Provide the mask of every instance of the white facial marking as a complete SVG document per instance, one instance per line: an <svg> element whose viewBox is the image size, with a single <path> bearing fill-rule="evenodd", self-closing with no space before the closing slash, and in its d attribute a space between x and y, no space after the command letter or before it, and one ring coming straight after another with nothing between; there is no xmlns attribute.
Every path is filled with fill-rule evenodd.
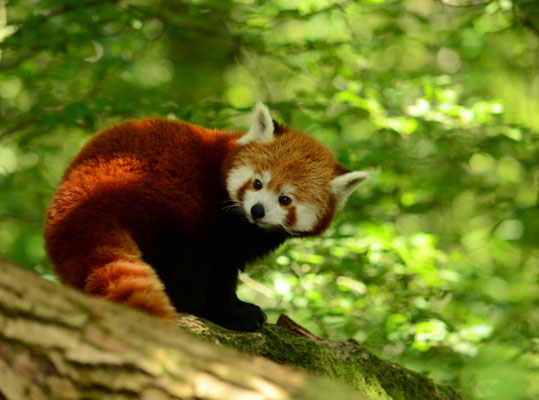
<svg viewBox="0 0 539 400"><path fill-rule="evenodd" d="M231 170L227 178L227 190L229 195L232 200L238 201L238 191L254 174L254 170L250 167L246 165L241 166Z"/></svg>
<svg viewBox="0 0 539 400"><path fill-rule="evenodd" d="M296 224L292 228L295 230L303 232L308 232L312 231L318 222L318 208L312 205L308 204L296 203Z"/></svg>
<svg viewBox="0 0 539 400"><path fill-rule="evenodd" d="M271 173L268 171L264 171L260 174L254 174L253 179L259 179L262 183L262 189L258 190L247 190L244 195L243 202L244 211L250 221L255 222L251 215L251 209L255 204L260 204L264 207L265 215L256 221L258 224L265 225L279 225L283 223L287 215L280 210L279 211L278 195L274 193L267 188L268 183L271 181Z"/></svg>
<svg viewBox="0 0 539 400"><path fill-rule="evenodd" d="M274 139L274 133L275 127L269 110L262 102L257 102L253 111L253 122L248 132L237 141L241 145L245 145L251 142L268 143Z"/></svg>
<svg viewBox="0 0 539 400"><path fill-rule="evenodd" d="M338 208L342 208L344 205L349 195L356 189L359 184L368 178L368 174L364 172L360 171L352 171L336 177L331 180L330 184L330 188L331 192L337 196L339 202L338 204Z"/></svg>
<svg viewBox="0 0 539 400"><path fill-rule="evenodd" d="M271 180L271 173L268 171L263 171L261 175L261 180L265 187Z"/></svg>
<svg viewBox="0 0 539 400"><path fill-rule="evenodd" d="M296 188L291 185L284 185L278 193L269 190L267 186L273 177L269 171L264 171L260 173L256 173L252 167L245 165L232 169L227 178L227 190L231 198L235 201L239 201L238 194L239 189L247 182L251 180L258 179L262 184L261 190L254 190L251 186L245 191L241 202L244 213L251 223L255 223L262 227L277 227L281 226L290 231L303 232L307 232L312 231L318 222L319 216L319 211L316 206L305 203L300 203L295 200L294 195ZM279 202L279 196L289 196L292 200L290 207L295 207L296 217L296 223L292 226L288 226L287 223L289 208L281 206ZM257 204L261 204L264 208L264 217L260 218L255 221L251 214L251 208Z"/></svg>
<svg viewBox="0 0 539 400"><path fill-rule="evenodd" d="M296 190L294 186L290 185L284 185L281 190L281 195L287 196L291 197L295 192Z"/></svg>
<svg viewBox="0 0 539 400"><path fill-rule="evenodd" d="M251 216L251 208L257 204L261 204L264 208L265 213L264 217L257 220L256 222L265 225L279 226L285 223L287 215L287 212L279 205L278 198L279 196L266 188L263 188L257 191L247 191L244 198L244 206L245 212L250 220L254 222L253 218Z"/></svg>

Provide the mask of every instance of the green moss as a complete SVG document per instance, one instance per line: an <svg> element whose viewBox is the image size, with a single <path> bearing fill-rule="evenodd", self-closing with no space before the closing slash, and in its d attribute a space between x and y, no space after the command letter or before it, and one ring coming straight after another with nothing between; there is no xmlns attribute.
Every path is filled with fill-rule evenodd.
<svg viewBox="0 0 539 400"><path fill-rule="evenodd" d="M180 325L190 332L206 340L226 345L254 355L262 356L281 364L286 364L307 372L341 382L355 389L367 399L433 399L445 400L461 399L461 395L452 388L437 385L431 380L421 375L380 359L362 347L355 340L341 341L317 341L298 336L293 332L278 326L266 324L257 332L235 332L220 327L192 316L184 316Z"/></svg>

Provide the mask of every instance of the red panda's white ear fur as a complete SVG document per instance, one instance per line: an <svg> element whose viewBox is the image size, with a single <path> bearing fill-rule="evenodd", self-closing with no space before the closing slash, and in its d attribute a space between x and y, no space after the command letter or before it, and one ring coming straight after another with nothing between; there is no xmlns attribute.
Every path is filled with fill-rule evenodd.
<svg viewBox="0 0 539 400"><path fill-rule="evenodd" d="M360 171L351 171L338 176L332 179L330 183L330 188L331 192L337 196L338 200L338 207L339 209L343 207L348 197L357 187L360 183L364 181L368 178L368 174L364 172Z"/></svg>
<svg viewBox="0 0 539 400"><path fill-rule="evenodd" d="M237 141L241 146L252 142L265 143L271 142L274 138L274 133L275 127L269 109L262 102L257 102L253 111L253 122L248 132Z"/></svg>

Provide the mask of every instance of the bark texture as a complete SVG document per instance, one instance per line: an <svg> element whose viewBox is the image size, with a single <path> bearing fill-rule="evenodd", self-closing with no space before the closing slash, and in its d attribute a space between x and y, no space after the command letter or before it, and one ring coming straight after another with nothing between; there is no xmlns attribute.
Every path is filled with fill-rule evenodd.
<svg viewBox="0 0 539 400"><path fill-rule="evenodd" d="M307 339L281 327L269 325L254 333L232 332L191 316L183 316L181 324L185 329L205 338L206 342L178 328L123 305L111 303L45 280L30 271L0 260L0 399L18 400L41 399L216 399L312 399L459 398L453 390L438 387L425 378L379 360L352 342L331 342ZM413 385L426 387L427 396L408 397L409 391L401 392L377 381L384 374L395 387ZM288 363L318 374L347 381L347 385L325 378L307 374L254 355L263 355L281 363ZM340 358L350 364L352 372L343 373L335 360ZM385 372L371 373L363 369L376 364ZM247 354L206 341L223 343L251 353ZM377 362L363 365L351 361L374 358ZM315 362L304 363L305 359Z"/></svg>

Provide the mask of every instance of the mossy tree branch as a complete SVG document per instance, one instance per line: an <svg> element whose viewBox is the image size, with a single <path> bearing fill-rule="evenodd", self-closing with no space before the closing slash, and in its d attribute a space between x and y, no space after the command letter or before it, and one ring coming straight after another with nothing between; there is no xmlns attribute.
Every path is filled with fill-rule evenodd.
<svg viewBox="0 0 539 400"><path fill-rule="evenodd" d="M460 397L453 389L438 387L426 378L380 360L353 342L330 342L303 338L286 329L268 324L260 332L250 333L232 332L192 316L181 317L180 326L206 340L201 340L192 335L126 306L111 303L42 279L30 271L0 260L0 398L13 399L213 399L364 399L415 398L451 399ZM264 356L280 363L287 363L317 375L309 375L254 355ZM250 353L246 354L207 341L222 343Z"/></svg>

